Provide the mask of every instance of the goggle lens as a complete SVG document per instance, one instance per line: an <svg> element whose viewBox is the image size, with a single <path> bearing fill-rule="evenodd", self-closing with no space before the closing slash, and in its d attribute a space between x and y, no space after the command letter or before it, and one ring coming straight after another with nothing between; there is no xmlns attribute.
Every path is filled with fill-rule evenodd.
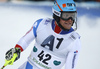
<svg viewBox="0 0 100 69"><path fill-rule="evenodd" d="M75 20L77 14L75 13L77 12L62 12L61 14L61 18L64 20L70 20L68 19Z"/></svg>

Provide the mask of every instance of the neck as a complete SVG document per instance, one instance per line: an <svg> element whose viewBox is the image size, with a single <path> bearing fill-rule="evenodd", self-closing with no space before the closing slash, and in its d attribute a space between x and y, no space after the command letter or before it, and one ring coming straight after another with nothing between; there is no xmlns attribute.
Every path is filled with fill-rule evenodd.
<svg viewBox="0 0 100 69"><path fill-rule="evenodd" d="M55 20L55 26L54 31L59 34L62 30L58 25Z"/></svg>

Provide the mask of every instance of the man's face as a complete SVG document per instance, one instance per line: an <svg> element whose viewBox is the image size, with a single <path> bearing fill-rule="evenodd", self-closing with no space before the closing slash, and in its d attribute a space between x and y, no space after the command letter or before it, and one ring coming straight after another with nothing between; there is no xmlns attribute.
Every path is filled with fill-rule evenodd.
<svg viewBox="0 0 100 69"><path fill-rule="evenodd" d="M73 20L69 19L70 20L64 20L60 18L60 24L66 29L70 29L73 23Z"/></svg>

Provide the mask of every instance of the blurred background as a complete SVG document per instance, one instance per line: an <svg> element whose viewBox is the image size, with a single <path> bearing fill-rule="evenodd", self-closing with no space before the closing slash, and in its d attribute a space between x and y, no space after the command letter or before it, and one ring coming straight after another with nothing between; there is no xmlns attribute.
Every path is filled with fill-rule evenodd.
<svg viewBox="0 0 100 69"><path fill-rule="evenodd" d="M1 1L55 1L53 0L0 0ZM89 1L100 2L100 0L73 0L76 2L85 2Z"/></svg>
<svg viewBox="0 0 100 69"><path fill-rule="evenodd" d="M43 18L47 17L52 18L52 10L53 0L0 0L0 68L2 67L5 62L5 54L9 49L14 47L18 41L32 26L35 21L41 18ZM80 34L81 38L81 45L82 43L81 51L78 62L76 66L76 69L100 69L100 35L100 0L75 0L77 8L77 15L78 19L77 24L78 24L78 28L76 32L78 32ZM33 47L34 44L34 40L25 51L21 53L21 56L19 60L17 61L12 65L8 65L5 69L16 69L26 61L27 61L27 57L28 57ZM61 69L64 69L64 65L63 68Z"/></svg>

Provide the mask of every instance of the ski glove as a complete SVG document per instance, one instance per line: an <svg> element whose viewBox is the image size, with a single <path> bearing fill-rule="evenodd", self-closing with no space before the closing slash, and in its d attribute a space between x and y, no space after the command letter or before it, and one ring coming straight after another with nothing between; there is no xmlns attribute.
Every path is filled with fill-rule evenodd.
<svg viewBox="0 0 100 69"><path fill-rule="evenodd" d="M14 53L17 53L18 56L15 60L15 61L19 59L20 58L20 54L21 52L20 48L12 48L6 52L5 57L6 60L11 60L9 59L13 58Z"/></svg>

